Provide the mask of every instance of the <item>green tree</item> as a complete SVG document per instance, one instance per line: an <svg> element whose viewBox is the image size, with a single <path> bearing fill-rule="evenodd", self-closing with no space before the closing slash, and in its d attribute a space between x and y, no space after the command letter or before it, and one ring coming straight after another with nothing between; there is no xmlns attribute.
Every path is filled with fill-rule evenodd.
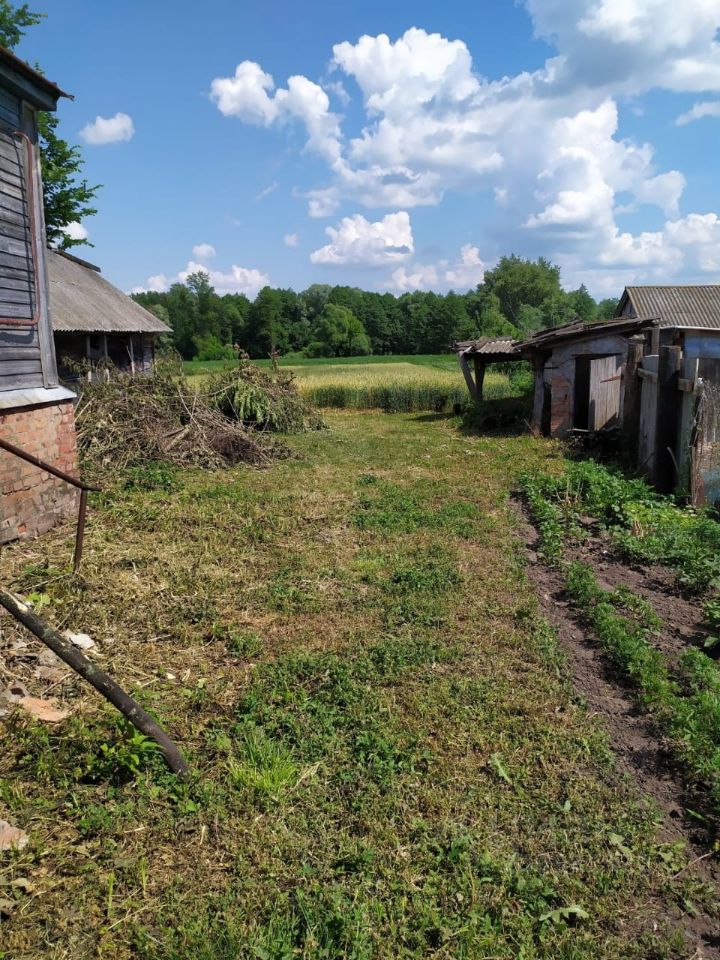
<svg viewBox="0 0 720 960"><path fill-rule="evenodd" d="M80 175L84 163L79 147L71 146L56 134L59 121L55 115L48 113L38 113L45 221L48 243L63 249L85 244L92 246L87 239L70 237L64 230L70 224L79 223L85 218L98 212L92 204L101 185L90 186Z"/></svg>
<svg viewBox="0 0 720 960"><path fill-rule="evenodd" d="M242 345L252 357L265 357L279 346L281 327L281 299L278 291L268 286L261 289L249 310L246 337L245 341Z"/></svg>
<svg viewBox="0 0 720 960"><path fill-rule="evenodd" d="M578 289L569 293L568 298L571 306L577 317L588 323L593 322L597 317L598 306L594 299L589 293L585 285L583 283Z"/></svg>
<svg viewBox="0 0 720 960"><path fill-rule="evenodd" d="M613 318L619 302L616 298L606 298L597 303L597 319L600 320Z"/></svg>
<svg viewBox="0 0 720 960"><path fill-rule="evenodd" d="M0 45L12 50L17 46L28 28L37 24L47 15L30 11L29 7L26 3L16 7L7 0L0 0Z"/></svg>
<svg viewBox="0 0 720 960"><path fill-rule="evenodd" d="M327 302L313 331L313 339L308 348L308 353L312 356L323 356L334 357L368 355L371 351L371 344L361 322L348 308Z"/></svg>

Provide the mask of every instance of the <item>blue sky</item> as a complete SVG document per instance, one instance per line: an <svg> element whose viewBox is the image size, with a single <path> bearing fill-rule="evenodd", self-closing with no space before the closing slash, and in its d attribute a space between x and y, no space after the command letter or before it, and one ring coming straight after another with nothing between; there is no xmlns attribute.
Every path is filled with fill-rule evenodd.
<svg viewBox="0 0 720 960"><path fill-rule="evenodd" d="M99 214L83 224L95 246L84 253L123 289L162 288L202 264L220 291L239 290L253 296L264 283L301 289L313 282L342 283L389 291L472 288L502 253L549 257L560 264L568 288L585 282L596 296L617 295L627 282L720 282L720 45L720 0L495 0L486 3L330 2L248 4L228 0L103 3L92 0L54 0L43 23L29 31L18 52L76 97L60 104L61 134L84 145L87 178L104 185L98 199Z"/></svg>

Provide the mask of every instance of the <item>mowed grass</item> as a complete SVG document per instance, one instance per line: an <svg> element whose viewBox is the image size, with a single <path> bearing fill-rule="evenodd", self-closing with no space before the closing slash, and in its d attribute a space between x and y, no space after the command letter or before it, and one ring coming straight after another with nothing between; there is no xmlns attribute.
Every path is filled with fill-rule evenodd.
<svg viewBox="0 0 720 960"><path fill-rule="evenodd" d="M330 413L330 431L290 438L298 456L264 471L240 468L222 473L147 471L94 499L81 577L68 575L72 528L4 550L4 583L42 598L44 614L62 626L95 637L99 661L160 718L185 749L193 774L181 783L81 684L70 680L53 691L74 709L70 720L49 729L14 713L0 722L0 816L28 831L29 846L0 860L1 956L15 960L129 960L342 960L425 958L597 960L683 956L682 915L713 895L693 881L683 850L661 838L653 810L618 774L601 728L574 698L552 633L540 618L524 569L508 495L520 469L558 460L556 445L528 437L467 438L445 417ZM12 644L16 633L4 620L5 642Z"/></svg>
<svg viewBox="0 0 720 960"><path fill-rule="evenodd" d="M326 360L300 360L292 358L280 362L280 369L296 377L301 395L314 405L324 408L380 409L386 412L402 412L425 411L446 412L468 400L467 388L454 355L433 355L424 357L361 357ZM487 399L498 399L513 394L507 375L492 372L485 375L484 394ZM231 365L223 366L223 360L204 364L197 360L184 364L187 374L197 383L202 383L202 377L216 369L228 369ZM256 361L264 365L270 361Z"/></svg>

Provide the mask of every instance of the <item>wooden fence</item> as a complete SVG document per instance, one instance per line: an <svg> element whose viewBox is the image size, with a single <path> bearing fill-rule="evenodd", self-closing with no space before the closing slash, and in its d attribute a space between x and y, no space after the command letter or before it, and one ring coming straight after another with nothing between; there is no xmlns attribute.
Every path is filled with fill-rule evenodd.
<svg viewBox="0 0 720 960"><path fill-rule="evenodd" d="M630 343L626 362L623 407L623 432L630 448L634 450L638 469L662 492L678 492L689 497L694 504L716 504L720 499L720 388L704 382L698 375L699 359L684 356L680 346L660 346L659 352L643 356L641 344Z"/></svg>

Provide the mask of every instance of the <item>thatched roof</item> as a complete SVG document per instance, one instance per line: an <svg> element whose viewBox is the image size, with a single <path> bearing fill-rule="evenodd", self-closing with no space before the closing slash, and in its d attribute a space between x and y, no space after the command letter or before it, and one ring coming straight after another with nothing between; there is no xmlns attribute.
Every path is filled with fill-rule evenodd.
<svg viewBox="0 0 720 960"><path fill-rule="evenodd" d="M160 334L169 333L170 329L152 313L136 302L101 276L99 268L66 253L48 249L47 256L50 306L52 326L55 332L75 332L116 334L131 333Z"/></svg>

